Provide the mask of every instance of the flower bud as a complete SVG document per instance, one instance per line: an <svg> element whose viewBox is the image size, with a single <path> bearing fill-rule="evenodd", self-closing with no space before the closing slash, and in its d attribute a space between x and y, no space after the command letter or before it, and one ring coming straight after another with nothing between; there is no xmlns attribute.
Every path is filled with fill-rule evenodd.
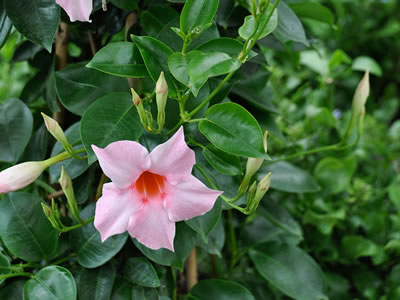
<svg viewBox="0 0 400 300"><path fill-rule="evenodd" d="M158 113L157 118L158 128L158 132L161 132L165 122L165 109L168 97L168 86L166 81L164 77L164 73L162 71L156 85L156 100Z"/></svg>
<svg viewBox="0 0 400 300"><path fill-rule="evenodd" d="M45 125L50 134L58 141L60 142L65 150L70 153L72 152L72 147L68 141L62 129L58 123L58 122L43 113L41 113L45 123Z"/></svg>
<svg viewBox="0 0 400 300"><path fill-rule="evenodd" d="M358 85L353 98L352 108L353 110L353 115L358 116L365 113L365 105L367 101L370 92L369 75L369 71L367 70L364 75L362 79Z"/></svg>
<svg viewBox="0 0 400 300"><path fill-rule="evenodd" d="M141 124L143 125L146 130L149 130L148 121L148 115L145 113L147 112L144 107L142 101L140 97L133 88L131 88L132 98L132 100L137 110L140 120Z"/></svg>
<svg viewBox="0 0 400 300"><path fill-rule="evenodd" d="M268 190L270 186L270 184L271 172L269 172L258 184L254 199L257 203L257 207L258 205L258 204L264 196Z"/></svg>
<svg viewBox="0 0 400 300"><path fill-rule="evenodd" d="M59 180L59 182L65 195L67 199L69 208L71 213L78 222L81 223L83 222L80 217L79 215L79 211L78 207L74 193L74 191L71 179L67 173L63 165L61 171L61 176Z"/></svg>
<svg viewBox="0 0 400 300"><path fill-rule="evenodd" d="M41 174L48 166L45 161L39 161L35 162L27 162L16 165L4 170L0 174L0 193L6 193L18 190L23 188L27 186L38 178Z"/></svg>
<svg viewBox="0 0 400 300"><path fill-rule="evenodd" d="M131 88L132 100L134 104L136 107L140 105L141 103L142 102L140 97L133 88Z"/></svg>

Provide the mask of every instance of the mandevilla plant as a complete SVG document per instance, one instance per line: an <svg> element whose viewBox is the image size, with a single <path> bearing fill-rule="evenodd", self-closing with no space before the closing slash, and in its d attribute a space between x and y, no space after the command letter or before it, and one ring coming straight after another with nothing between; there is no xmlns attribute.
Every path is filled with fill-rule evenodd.
<svg viewBox="0 0 400 300"><path fill-rule="evenodd" d="M395 122L388 132L378 125L385 112L367 114L366 106L370 91L370 75L382 76L381 66L366 53L347 55L338 41L334 49L328 47L329 31L342 28L346 4L339 1L230 0L0 0L0 50L6 87L0 86L0 299L82 299L228 299L232 300L277 299L319 300L324 299L396 299L400 294L400 267L390 256L400 254L399 215L390 211L400 208L400 185L394 166L388 170L392 154L400 148L386 149L381 143L377 167L372 161L371 140L398 139L400 126ZM368 215L386 196L392 204L384 213ZM380 230L390 219L393 229ZM375 173L385 169L385 173L378 179ZM384 192L372 190L376 183ZM378 278L386 272L387 279Z"/></svg>

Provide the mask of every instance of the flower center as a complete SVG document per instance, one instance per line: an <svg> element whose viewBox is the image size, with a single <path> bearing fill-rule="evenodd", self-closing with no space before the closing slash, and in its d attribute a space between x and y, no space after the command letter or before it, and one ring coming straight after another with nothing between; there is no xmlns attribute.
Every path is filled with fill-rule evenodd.
<svg viewBox="0 0 400 300"><path fill-rule="evenodd" d="M163 176L146 171L144 171L136 181L134 185L135 185L137 191L144 196L145 199L148 199L148 197L154 197L163 194L163 190L165 186L165 180Z"/></svg>

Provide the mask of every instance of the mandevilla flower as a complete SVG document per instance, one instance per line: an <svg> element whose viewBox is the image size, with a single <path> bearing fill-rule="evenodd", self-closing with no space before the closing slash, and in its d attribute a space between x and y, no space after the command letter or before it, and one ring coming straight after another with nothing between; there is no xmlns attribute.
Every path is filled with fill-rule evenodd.
<svg viewBox="0 0 400 300"><path fill-rule="evenodd" d="M72 23L73 22L77 21L88 22L92 22L89 19L93 6L92 1L94 0L56 0L56 3L62 7L68 15Z"/></svg>
<svg viewBox="0 0 400 300"><path fill-rule="evenodd" d="M132 141L120 141L112 143L103 149L92 145L103 171L113 181L104 185L102 197L97 201L94 224L101 235L102 241L113 235L127 231L142 244L154 250L164 248L174 251L175 222L189 219L204 214L212 209L217 198L222 192L207 188L203 183L191 174L192 169L195 163L195 153L185 144L183 128L181 127L176 134L166 142L158 146L150 153L139 143Z"/></svg>

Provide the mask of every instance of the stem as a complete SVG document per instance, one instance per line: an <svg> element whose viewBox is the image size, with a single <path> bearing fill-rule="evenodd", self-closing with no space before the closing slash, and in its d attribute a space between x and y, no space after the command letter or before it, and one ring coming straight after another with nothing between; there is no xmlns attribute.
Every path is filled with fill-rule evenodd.
<svg viewBox="0 0 400 300"><path fill-rule="evenodd" d="M187 290L191 290L193 286L197 284L198 280L197 260L196 257L196 247L194 247L188 258L186 262L186 266L187 284Z"/></svg>
<svg viewBox="0 0 400 300"><path fill-rule="evenodd" d="M97 189L96 193L95 200L98 200L100 197L102 193L103 186L105 183L107 179L107 178L104 173L102 173Z"/></svg>
<svg viewBox="0 0 400 300"><path fill-rule="evenodd" d="M229 277L231 277L235 259L237 251L237 243L234 228L233 223L233 219L232 210L228 210L228 218L229 234L230 240L231 256L231 263L229 271Z"/></svg>
<svg viewBox="0 0 400 300"><path fill-rule="evenodd" d="M333 145L326 146L318 148L317 148L310 150L300 152L290 155L282 157L272 161L267 161L266 164L269 165L280 161L293 159L301 156L315 153L320 152L332 150L342 150L343 148L344 147L340 147L339 144L335 144Z"/></svg>
<svg viewBox="0 0 400 300"><path fill-rule="evenodd" d="M58 265L66 261L67 261L77 255L73 253L71 254L70 254L67 256L55 261L56 262L51 262L47 265Z"/></svg>
<svg viewBox="0 0 400 300"><path fill-rule="evenodd" d="M173 281L174 286L173 287L173 291L172 300L177 300L177 280L176 271L174 267L172 265L171 267L171 273Z"/></svg>
<svg viewBox="0 0 400 300"><path fill-rule="evenodd" d="M60 231L61 232L67 232L72 230L77 229L93 221L94 219L94 217L92 217L86 220L81 223L71 226L62 228Z"/></svg>
<svg viewBox="0 0 400 300"><path fill-rule="evenodd" d="M9 278L22 276L27 277L32 277L33 275L33 274L25 272L18 272L20 273L15 273L0 275L0 280L1 280Z"/></svg>
<svg viewBox="0 0 400 300"><path fill-rule="evenodd" d="M35 184L42 188L47 192L51 194L53 194L57 192L55 189L48 184L42 180L40 179L36 179L35 182Z"/></svg>

